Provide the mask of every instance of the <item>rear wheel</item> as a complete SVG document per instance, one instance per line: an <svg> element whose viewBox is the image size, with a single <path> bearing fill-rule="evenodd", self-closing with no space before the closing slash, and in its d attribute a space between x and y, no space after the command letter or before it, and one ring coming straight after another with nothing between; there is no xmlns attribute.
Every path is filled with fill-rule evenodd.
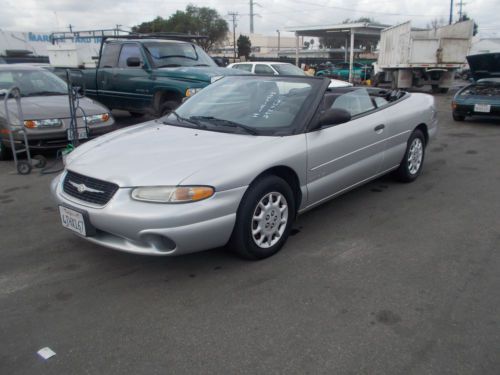
<svg viewBox="0 0 500 375"><path fill-rule="evenodd" d="M2 142L0 139L0 161L13 159L12 158L12 153L11 149L6 146Z"/></svg>
<svg viewBox="0 0 500 375"><path fill-rule="evenodd" d="M422 170L425 153L425 137L421 130L417 129L416 128L410 137L407 143L407 149L398 169L396 171L396 177L403 182L413 182L420 174Z"/></svg>
<svg viewBox="0 0 500 375"><path fill-rule="evenodd" d="M249 189L243 198L238 211L235 225L229 246L241 256L247 259L256 260L270 257L280 250L288 238L295 215L295 202L292 190L285 180L279 177L270 175L257 180Z"/></svg>

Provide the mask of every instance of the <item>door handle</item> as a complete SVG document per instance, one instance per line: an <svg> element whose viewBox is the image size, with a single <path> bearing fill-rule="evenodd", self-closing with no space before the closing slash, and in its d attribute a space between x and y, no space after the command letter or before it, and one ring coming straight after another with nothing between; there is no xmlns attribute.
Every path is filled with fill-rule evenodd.
<svg viewBox="0 0 500 375"><path fill-rule="evenodd" d="M385 125L383 124L379 124L381 125L377 125L374 129L375 132L381 132L385 127Z"/></svg>

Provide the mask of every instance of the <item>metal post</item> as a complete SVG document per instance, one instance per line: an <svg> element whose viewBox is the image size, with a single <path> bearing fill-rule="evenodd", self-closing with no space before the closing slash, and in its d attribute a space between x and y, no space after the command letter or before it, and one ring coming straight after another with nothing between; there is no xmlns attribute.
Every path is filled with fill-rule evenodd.
<svg viewBox="0 0 500 375"><path fill-rule="evenodd" d="M348 46L348 39L346 35L345 42L345 49L344 58L344 62L347 62Z"/></svg>
<svg viewBox="0 0 500 375"><path fill-rule="evenodd" d="M278 49L277 47L278 51L278 55L279 57L280 45L280 31L279 29L275 31L278 33Z"/></svg>
<svg viewBox="0 0 500 375"><path fill-rule="evenodd" d="M450 0L450 9L449 20L449 24L451 25L453 21L453 0Z"/></svg>
<svg viewBox="0 0 500 375"><path fill-rule="evenodd" d="M298 66L299 66L299 36L296 32L296 43L295 60L295 65Z"/></svg>
<svg viewBox="0 0 500 375"><path fill-rule="evenodd" d="M350 40L350 50L349 69L349 82L352 83L353 83L353 73L354 53L354 29L351 29Z"/></svg>

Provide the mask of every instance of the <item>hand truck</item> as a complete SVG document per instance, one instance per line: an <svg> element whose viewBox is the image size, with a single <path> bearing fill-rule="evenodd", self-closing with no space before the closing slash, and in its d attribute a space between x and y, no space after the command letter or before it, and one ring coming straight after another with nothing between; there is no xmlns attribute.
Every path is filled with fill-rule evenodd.
<svg viewBox="0 0 500 375"><path fill-rule="evenodd" d="M37 155L32 158L31 155L27 136L27 132L24 126L24 118L21 105L21 93L19 87L12 87L5 93L4 102L7 132L9 139L14 161L19 174L25 175L30 173L33 167L42 168L46 165L46 159L41 155ZM15 99L18 113L18 124L11 123L10 112L8 106L9 100L11 98ZM23 141L15 140L13 135L19 133L22 133L23 137ZM26 160L19 160L18 155L25 152L26 154ZM18 149L15 145L21 145Z"/></svg>

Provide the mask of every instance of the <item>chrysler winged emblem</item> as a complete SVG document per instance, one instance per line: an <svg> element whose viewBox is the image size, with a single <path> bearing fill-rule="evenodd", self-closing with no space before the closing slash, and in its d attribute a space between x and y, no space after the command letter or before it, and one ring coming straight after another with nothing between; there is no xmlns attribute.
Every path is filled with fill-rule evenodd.
<svg viewBox="0 0 500 375"><path fill-rule="evenodd" d="M69 181L70 184L76 188L79 193L89 192L92 193L104 193L104 191L99 190L87 187L85 184L79 184L72 181Z"/></svg>

